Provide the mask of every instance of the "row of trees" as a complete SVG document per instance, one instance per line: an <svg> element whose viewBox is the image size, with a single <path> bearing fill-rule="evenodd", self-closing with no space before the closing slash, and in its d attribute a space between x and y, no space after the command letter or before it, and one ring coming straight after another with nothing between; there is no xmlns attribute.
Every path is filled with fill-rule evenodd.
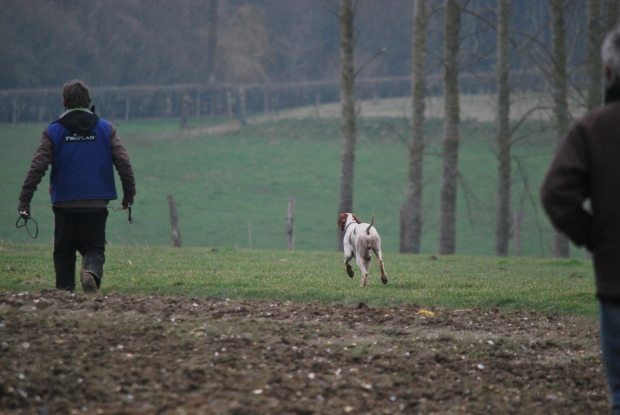
<svg viewBox="0 0 620 415"><path fill-rule="evenodd" d="M47 87L59 87L70 77L84 79L90 86L163 85L182 84L284 82L336 79L338 75L338 25L329 12L331 0L154 0L145 1L109 0L3 0L0 10L0 89ZM363 28L356 40L360 59L387 45L389 49L384 55L380 65L376 63L365 69L365 75L389 76L406 74L409 62L407 29L410 25L410 3L399 0L369 0L357 16L358 27Z"/></svg>
<svg viewBox="0 0 620 415"><path fill-rule="evenodd" d="M56 88L70 78L81 78L93 87L223 83L292 82L337 79L339 72L339 27L332 13L339 8L338 0L152 0L147 2L120 0L3 0L0 10L0 89L52 87ZM355 2L355 64L365 77L407 76L411 69L413 0L364 0ZM495 9L497 0L467 0L467 13L462 14L460 73L494 71L495 32L484 21L496 21L490 10ZM513 33L529 33L547 43L549 35L548 24L550 12L547 1L524 0L512 2L510 21ZM437 10L438 2L429 4L427 44L429 49L427 71L435 75L443 72L439 54L443 44L443 12ZM578 66L585 52L585 44L572 41L582 33L585 10L585 0L566 2L566 23L572 29L566 42L576 49L569 56L569 65ZM516 57L511 64L513 70L528 70L531 60ZM371 59L382 50L380 58Z"/></svg>
<svg viewBox="0 0 620 415"><path fill-rule="evenodd" d="M423 169L425 146L424 127L425 121L424 108L427 91L426 79L429 72L429 37L438 36L437 31L429 29L429 23L440 17L443 21L443 53L430 63L443 71L444 127L442 146L442 172L438 252L446 256L456 252L456 207L459 176L458 161L460 138L459 72L467 66L487 60L492 61L496 75L497 108L496 113L497 191L496 255L507 256L511 232L511 176L513 159L511 155L514 134L530 113L540 108L535 106L519 120L510 120L510 71L517 61L522 65L534 65L550 77L552 102L554 143L556 148L567 132L571 117L569 110L569 92L573 93L586 109L592 109L601 104L603 87L600 45L605 33L616 25L618 20L618 0L557 0L517 2L508 0L413 0L412 60L411 69L412 82L411 93L412 104L409 171L402 227L405 231L401 252L419 253L422 233ZM340 0L339 18L341 30L341 67L342 131L343 139L338 212L353 211L353 167L355 147L355 112L352 97L354 71L352 37L355 11L364 1ZM487 48L488 35L481 37L479 46L467 57L462 52L460 46L477 38L480 30L493 32L495 40L491 48ZM553 239L552 254L557 257L569 257L569 239L556 232ZM525 11L548 16L546 20L532 19L530 28L512 26L516 13ZM586 80L585 85L579 83L573 75L579 71L583 73ZM465 15L469 20L468 33L463 33L462 21ZM574 24L569 32L566 28L567 18ZM575 19L575 13L581 12L581 22ZM338 237L339 250L342 243Z"/></svg>

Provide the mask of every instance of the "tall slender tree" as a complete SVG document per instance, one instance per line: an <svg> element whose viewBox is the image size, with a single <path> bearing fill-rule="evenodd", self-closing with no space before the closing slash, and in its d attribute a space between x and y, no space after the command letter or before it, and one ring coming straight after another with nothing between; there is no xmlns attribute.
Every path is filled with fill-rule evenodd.
<svg viewBox="0 0 620 415"><path fill-rule="evenodd" d="M620 0L608 0L607 2L606 19L605 26L605 31L609 31L615 28L619 24L618 20L620 8Z"/></svg>
<svg viewBox="0 0 620 415"><path fill-rule="evenodd" d="M553 100L553 116L554 145L557 150L567 132L569 120L568 105L568 85L567 66L566 35L564 11L564 0L549 0L551 16L551 48L552 50L551 69L553 88L552 94ZM563 258L568 258L570 254L569 240L566 236L554 230L553 238L552 253L554 257Z"/></svg>
<svg viewBox="0 0 620 415"><path fill-rule="evenodd" d="M498 159L498 196L495 250L497 256L507 256L509 247L510 231L511 161L511 138L509 121L510 103L509 70L510 66L509 45L510 5L510 0L498 0L497 9L497 99L496 140Z"/></svg>
<svg viewBox="0 0 620 415"><path fill-rule="evenodd" d="M586 70L588 79L587 100L587 109L591 110L601 105L603 98L602 93L603 86L600 49L604 28L601 16L601 0L588 0L587 7L587 35L586 58Z"/></svg>
<svg viewBox="0 0 620 415"><path fill-rule="evenodd" d="M215 74L217 47L218 29L218 6L219 0L210 0L208 12L207 42L206 72L207 77L206 81L210 83L214 82Z"/></svg>
<svg viewBox="0 0 620 415"><path fill-rule="evenodd" d="M341 113L342 124L341 129L342 139L341 164L338 209L338 215L345 212L352 212L353 206L354 169L355 157L356 133L355 92L354 51L354 13L353 0L340 0L339 18L340 36L340 83L342 108ZM337 233L337 248L339 252L343 249L342 235Z"/></svg>
<svg viewBox="0 0 620 415"><path fill-rule="evenodd" d="M412 60L412 126L409 144L410 155L409 160L408 185L406 196L406 202L405 227L406 231L404 251L410 253L419 254L421 247L423 204L423 165L425 146L424 126L425 122L426 76L426 55L427 17L427 0L414 0L414 14Z"/></svg>
<svg viewBox="0 0 620 415"><path fill-rule="evenodd" d="M444 124L442 158L442 171L439 239L439 254L446 255L454 254L456 247L456 214L458 170L458 155L460 139L460 120L459 89L458 80L459 62L461 10L459 0L445 0L444 7L444 73L443 77L444 89Z"/></svg>

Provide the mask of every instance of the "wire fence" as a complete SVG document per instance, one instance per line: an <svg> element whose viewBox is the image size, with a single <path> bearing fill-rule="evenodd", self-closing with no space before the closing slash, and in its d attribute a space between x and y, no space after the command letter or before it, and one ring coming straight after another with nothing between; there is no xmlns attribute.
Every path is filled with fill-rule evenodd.
<svg viewBox="0 0 620 415"><path fill-rule="evenodd" d="M340 98L340 80L324 80L292 83L240 84L186 84L151 86L112 86L91 88L91 95L98 114L110 120L124 119L167 118L186 116L205 117L243 117L247 115L265 113L291 108L337 102ZM0 123L41 122L55 119L62 110L60 88L37 88L0 90ZM411 76L389 77L357 78L356 83L356 98L360 100L405 97L410 95ZM519 93L549 91L548 77L539 70L511 71L510 79L512 89ZM462 73L459 77L459 88L463 94L491 94L496 90L495 72L476 73ZM427 91L430 96L443 95L443 80L441 74L427 76Z"/></svg>

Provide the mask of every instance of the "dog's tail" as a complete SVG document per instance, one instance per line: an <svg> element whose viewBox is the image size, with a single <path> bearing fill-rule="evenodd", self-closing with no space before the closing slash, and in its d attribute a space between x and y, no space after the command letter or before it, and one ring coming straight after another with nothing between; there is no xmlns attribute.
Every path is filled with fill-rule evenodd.
<svg viewBox="0 0 620 415"><path fill-rule="evenodd" d="M367 229L367 235L369 235L371 227L373 226L374 222L374 213L372 216L371 222Z"/></svg>

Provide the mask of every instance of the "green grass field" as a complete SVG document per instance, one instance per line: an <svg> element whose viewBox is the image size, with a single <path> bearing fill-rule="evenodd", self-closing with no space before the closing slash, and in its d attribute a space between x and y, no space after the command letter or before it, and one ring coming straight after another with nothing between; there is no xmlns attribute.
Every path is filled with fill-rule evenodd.
<svg viewBox="0 0 620 415"><path fill-rule="evenodd" d="M249 249L251 240L253 249L286 249L286 201L290 195L296 196L295 251L330 251L335 249L339 168L341 147L340 122L333 119L284 119L250 124L235 132L186 138L179 134L179 120L154 120L115 122L132 158L137 180L138 193L133 211L134 224L129 226L123 213L110 213L107 238L111 246L171 246L168 195L175 195L183 246ZM376 216L375 224L381 235L384 253L396 253L399 248L399 209L404 199L408 165L408 121L404 118L361 118L358 123L354 200L354 211L364 221ZM459 167L462 179L459 191L457 229L457 253L465 255L494 255L496 167L492 122L463 121ZM513 164L512 210L523 211L522 255L541 257L550 255L551 229L539 205L538 189L553 150L547 122L538 121L527 124L518 132L513 152L519 161ZM27 232L15 228L17 198L31 159L40 139L43 124L0 124L0 236L1 240L12 242L30 242ZM428 146L424 169L425 179L424 201L425 213L422 253L431 254L437 251L442 121L430 118L427 125ZM46 189L49 178L45 176L32 202L32 213L40 225L39 242L48 243L52 240L53 218ZM213 124L217 121L193 120L193 126ZM573 257L583 258L583 251L573 249Z"/></svg>
<svg viewBox="0 0 620 415"><path fill-rule="evenodd" d="M432 258L427 255L388 254L384 257L389 280L387 285L381 285L376 258L373 263L367 287L359 288L359 269L354 266L356 277L352 280L347 276L339 253L268 250L150 247L113 247L108 248L102 293L111 292L138 294L180 295L190 297L216 296L223 298L269 299L287 301L358 304L381 305L416 303L424 307L440 306L456 309L480 308L519 309L596 317L597 305L593 292L593 273L590 261L573 259L568 260L525 258L502 258L487 256L455 256ZM30 291L55 287L51 244L11 244L0 244L0 289Z"/></svg>

